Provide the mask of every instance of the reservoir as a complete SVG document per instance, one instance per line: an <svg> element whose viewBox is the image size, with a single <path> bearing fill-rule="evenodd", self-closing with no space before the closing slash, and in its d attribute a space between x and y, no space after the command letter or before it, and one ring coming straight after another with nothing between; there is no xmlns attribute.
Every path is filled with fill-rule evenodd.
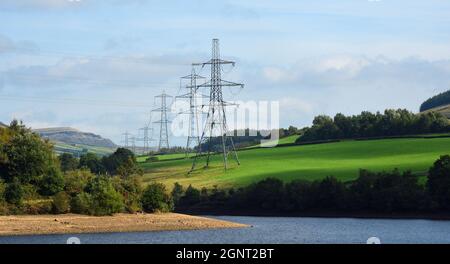
<svg viewBox="0 0 450 264"><path fill-rule="evenodd" d="M285 243L304 244L318 243L322 244L337 243L353 244L358 243L365 244L370 237L377 237L384 243L450 243L450 221L426 220L380 219L330 218L288 217L262 217L214 216L214 218L251 225L247 228L180 231L169 231L126 233L51 235L44 235L0 237L0 244L16 243L49 244L65 244L70 237L76 237L84 244L162 244L217 243L221 244L262 243Z"/></svg>

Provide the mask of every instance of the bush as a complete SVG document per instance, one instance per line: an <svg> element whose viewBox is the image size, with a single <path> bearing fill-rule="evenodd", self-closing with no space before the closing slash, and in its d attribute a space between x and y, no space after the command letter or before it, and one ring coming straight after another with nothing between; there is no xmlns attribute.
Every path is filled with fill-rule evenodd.
<svg viewBox="0 0 450 264"><path fill-rule="evenodd" d="M89 193L83 192L81 192L71 199L70 204L71 212L79 214L84 214L93 215L94 211L92 210L92 206L93 202L92 201L92 197Z"/></svg>
<svg viewBox="0 0 450 264"><path fill-rule="evenodd" d="M159 183L154 183L149 185L148 185L143 194L141 200L144 211L153 213L156 212L168 212L172 211L174 206L171 197L167 194L166 189L164 185Z"/></svg>
<svg viewBox="0 0 450 264"><path fill-rule="evenodd" d="M99 176L90 181L86 188L86 192L90 194L92 198L91 202L92 206L91 209L91 213L95 215L111 215L120 212L124 209L123 198L114 188L110 179L103 176Z"/></svg>
<svg viewBox="0 0 450 264"><path fill-rule="evenodd" d="M64 188L64 179L62 173L57 168L53 167L49 169L49 170L43 177L39 184L39 193L42 195L46 196L50 196L55 194L63 190Z"/></svg>
<svg viewBox="0 0 450 264"><path fill-rule="evenodd" d="M116 191L120 193L123 197L125 207L125 211L132 213L143 210L142 209L141 203L140 199L142 194L142 186L141 177L137 176L132 176L125 178L116 177L113 178L112 182Z"/></svg>
<svg viewBox="0 0 450 264"><path fill-rule="evenodd" d="M13 178L12 182L8 183L5 189L5 198L7 202L16 205L21 205L22 203L24 192L22 186L22 185L17 178Z"/></svg>
<svg viewBox="0 0 450 264"><path fill-rule="evenodd" d="M77 169L77 168L79 164L77 157L76 159L72 154L66 153L64 153L60 155L58 159L59 159L60 163L61 170L64 172L71 171Z"/></svg>
<svg viewBox="0 0 450 264"><path fill-rule="evenodd" d="M69 212L70 210L70 197L67 193L63 192L60 192L53 196L53 207L52 205L53 210L52 211L57 214L64 214Z"/></svg>
<svg viewBox="0 0 450 264"><path fill-rule="evenodd" d="M44 214L48 214L52 213L52 201L50 200L39 200L35 201L30 201L24 202L21 208L21 213L26 214L35 215Z"/></svg>
<svg viewBox="0 0 450 264"><path fill-rule="evenodd" d="M64 189L66 193L73 197L74 197L83 192L87 185L95 176L89 170L85 169L83 170L76 170L67 172L64 177L65 179L65 187Z"/></svg>

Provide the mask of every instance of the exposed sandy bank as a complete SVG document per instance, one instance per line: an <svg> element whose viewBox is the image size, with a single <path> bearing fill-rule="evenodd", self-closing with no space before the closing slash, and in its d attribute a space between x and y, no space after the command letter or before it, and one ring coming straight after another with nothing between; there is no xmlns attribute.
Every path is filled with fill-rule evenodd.
<svg viewBox="0 0 450 264"><path fill-rule="evenodd" d="M176 230L210 229L217 228L232 228L247 227L247 225L207 218L173 213L166 214L119 214L112 216L99 217L69 214L65 215L0 216L0 236L15 235L55 234L82 233L128 232L149 231Z"/></svg>

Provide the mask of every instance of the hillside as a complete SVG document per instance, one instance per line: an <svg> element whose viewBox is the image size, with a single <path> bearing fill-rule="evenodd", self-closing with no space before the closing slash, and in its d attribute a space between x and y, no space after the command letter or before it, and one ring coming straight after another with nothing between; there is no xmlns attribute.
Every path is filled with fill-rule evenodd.
<svg viewBox="0 0 450 264"><path fill-rule="evenodd" d="M426 113L432 111L440 113L450 119L450 104L448 104L446 105L433 108L427 110L422 112L422 113Z"/></svg>
<svg viewBox="0 0 450 264"><path fill-rule="evenodd" d="M42 137L51 140L55 145L55 151L59 153L71 153L75 155L79 155L81 153L89 151L100 155L104 155L112 153L117 147L111 140L103 138L100 136L92 133L84 132L71 128L61 127L63 128L56 128L34 129L33 131L37 133Z"/></svg>
<svg viewBox="0 0 450 264"><path fill-rule="evenodd" d="M450 107L450 90L449 90L445 92L444 92L430 98L423 103L420 107L420 111L423 112L427 110L428 110L441 107L444 106Z"/></svg>
<svg viewBox="0 0 450 264"><path fill-rule="evenodd" d="M251 149L238 152L241 163L239 167L230 161L231 169L224 172L220 156L213 157L211 167L207 169L202 168L204 163L200 162L197 170L190 175L186 175L192 165L192 159L141 163L141 167L146 171L145 181L157 181L169 185L178 182L186 186L191 184L197 187L210 187L217 185L222 187L241 186L269 177L273 177L288 181L296 179L314 180L333 175L344 181L356 179L360 168L376 171L391 170L395 168L402 170L410 169L417 174L424 175L426 171L439 156L450 153L450 138L413 138L358 141L350 140L332 143L284 147Z"/></svg>
<svg viewBox="0 0 450 264"><path fill-rule="evenodd" d="M4 127L2 128L7 127L4 123L0 122L0 127Z"/></svg>

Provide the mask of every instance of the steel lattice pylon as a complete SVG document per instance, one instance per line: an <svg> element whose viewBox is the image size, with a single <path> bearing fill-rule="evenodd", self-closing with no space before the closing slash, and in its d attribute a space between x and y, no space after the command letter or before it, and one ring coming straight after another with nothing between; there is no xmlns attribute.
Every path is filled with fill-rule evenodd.
<svg viewBox="0 0 450 264"><path fill-rule="evenodd" d="M196 66L199 65L203 67L207 65L211 65L211 80L197 87L206 87L210 89L208 112L204 129L199 143L198 150L193 162L190 172L194 170L199 157L206 155L206 167L209 166L211 154L213 153L212 144L213 137L221 137L221 150L223 157L224 168L227 169L228 163L228 156L231 151L238 165L240 164L239 161L232 137L227 136L228 129L225 108L229 104L224 101L222 89L224 87L232 87L236 86L243 87L243 84L226 81L221 79L222 65L228 64L235 65L235 62L223 60L220 58L219 39L213 39L212 44L212 59L204 63L197 63L192 65ZM207 150L204 152L202 145L206 143Z"/></svg>
<svg viewBox="0 0 450 264"><path fill-rule="evenodd" d="M204 79L204 77L197 75L195 71L195 67L192 67L192 71L190 75L181 77L182 80L189 80L190 84L185 87L189 92L185 94L178 96L175 98L188 99L189 101L189 110L180 114L189 114L189 120L188 135L186 147L186 156L187 158L191 147L193 148L199 145L200 141L200 137L199 112L197 103L199 96L203 98L204 96L198 94L198 90L197 79Z"/></svg>
<svg viewBox="0 0 450 264"><path fill-rule="evenodd" d="M161 114L161 119L158 121L153 122L156 123L160 124L160 136L159 140L158 151L159 151L164 148L168 149L169 147L169 142L168 123L172 122L170 121L169 121L167 113L170 110L167 106L167 98L173 97L169 95L164 92L160 95L155 96L155 98L159 98L161 99L161 103L160 108L158 108L151 111L154 112L160 112Z"/></svg>

